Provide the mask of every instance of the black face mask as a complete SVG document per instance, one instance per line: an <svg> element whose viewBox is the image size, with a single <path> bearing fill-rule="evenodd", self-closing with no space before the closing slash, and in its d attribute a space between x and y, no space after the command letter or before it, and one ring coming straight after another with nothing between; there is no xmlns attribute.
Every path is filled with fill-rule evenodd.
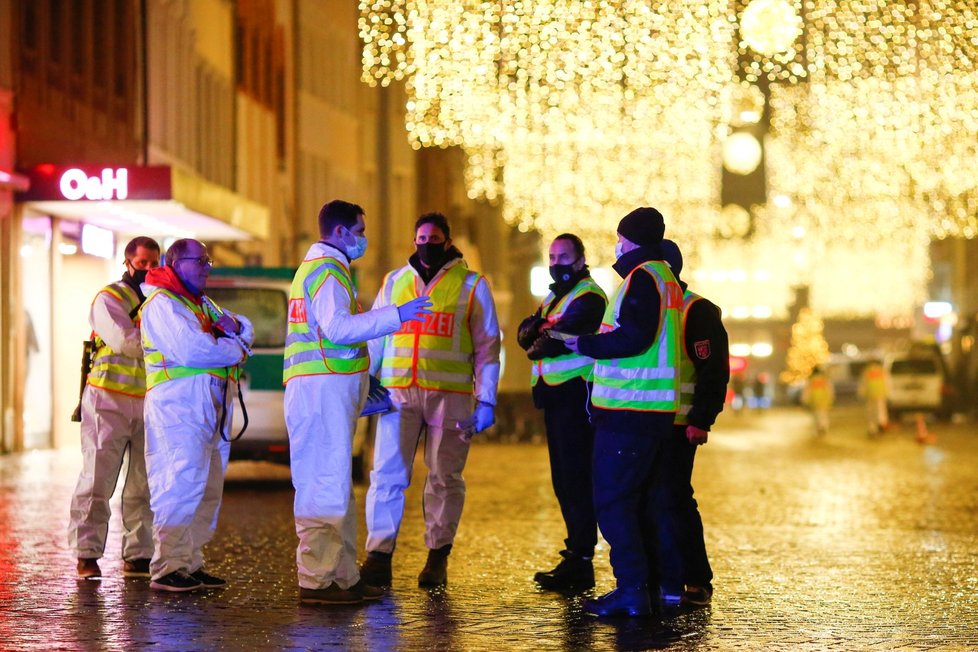
<svg viewBox="0 0 978 652"><path fill-rule="evenodd" d="M145 282L148 270L144 269L134 269L130 276L135 284L138 286Z"/></svg>
<svg viewBox="0 0 978 652"><path fill-rule="evenodd" d="M428 267L439 267L444 260L446 255L446 243L429 243L416 244L416 248L419 258L424 265Z"/></svg>
<svg viewBox="0 0 978 652"><path fill-rule="evenodd" d="M557 283L565 283L569 281L578 274L578 270L575 270L573 266L577 262L569 264L550 265L549 270L552 279Z"/></svg>

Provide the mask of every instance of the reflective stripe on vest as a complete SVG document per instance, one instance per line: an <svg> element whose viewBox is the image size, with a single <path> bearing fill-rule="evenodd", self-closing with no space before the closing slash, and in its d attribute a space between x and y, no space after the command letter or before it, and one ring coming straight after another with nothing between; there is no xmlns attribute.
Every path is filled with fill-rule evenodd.
<svg viewBox="0 0 978 652"><path fill-rule="evenodd" d="M686 344L686 323L691 305L702 298L688 290L684 294L681 314L679 359L680 379L680 406L674 422L675 425L688 425L688 415L692 407L696 380L696 369L687 351Z"/></svg>
<svg viewBox="0 0 978 652"><path fill-rule="evenodd" d="M557 385L576 378L586 378L592 374L594 359L575 353L568 354L534 361L531 372L531 386L535 386L541 378L546 385ZM541 305L540 315L555 323L562 317L574 300L588 293L596 293L607 305L607 296L589 275L582 279L553 307L555 295L551 292Z"/></svg>
<svg viewBox="0 0 978 652"><path fill-rule="evenodd" d="M165 382L176 379L206 374L225 379L230 378L237 382L239 375L239 370L237 366L229 368L225 367L208 368L188 367L169 363L164 356L149 339L147 333L143 329L142 336L146 374L147 391ZM200 324L202 332L208 332L211 319L203 307L192 302L185 298L165 289L157 288L147 298L143 308L158 296L163 295L182 304L192 312Z"/></svg>
<svg viewBox="0 0 978 652"><path fill-rule="evenodd" d="M682 291L668 266L663 261L647 261L633 270L623 281L606 310L600 332L607 332L619 327L618 318L622 302L632 278L637 273L647 273L654 279L660 295L659 326L653 344L645 351L635 356L627 358L595 361L592 403L601 408L641 411L676 412L679 407L678 338L680 309L682 305Z"/></svg>
<svg viewBox="0 0 978 652"><path fill-rule="evenodd" d="M146 378L143 357L134 358L123 355L114 351L96 334L96 349L88 379L88 384L101 389L137 397L144 397L146 390ZM139 305L139 297L136 291L127 284L119 281L105 287L100 293L105 293L121 303L128 314Z"/></svg>
<svg viewBox="0 0 978 652"><path fill-rule="evenodd" d="M335 374L351 374L367 371L369 364L368 353L364 342L347 345L334 344L322 334L322 330L310 308L313 299L328 278L335 278L349 294L349 308L351 315L360 313L348 265L336 258L325 256L302 261L290 286L287 332L283 366L283 385L296 376Z"/></svg>
<svg viewBox="0 0 978 652"><path fill-rule="evenodd" d="M436 275L436 279L424 290L432 300L431 313L423 323L414 321L405 322L398 331L385 338L381 378L382 384L387 387L405 388L415 385L424 389L464 393L471 393L474 388L473 344L469 324L469 318L476 285L483 276L470 270L461 261ZM413 268L406 266L389 274L384 278L383 295L385 304L400 305L419 296L419 278Z"/></svg>

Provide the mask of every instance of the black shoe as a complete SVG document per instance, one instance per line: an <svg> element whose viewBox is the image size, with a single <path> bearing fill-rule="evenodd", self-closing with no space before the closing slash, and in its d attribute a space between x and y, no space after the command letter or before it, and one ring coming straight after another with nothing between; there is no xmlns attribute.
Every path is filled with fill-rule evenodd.
<svg viewBox="0 0 978 652"><path fill-rule="evenodd" d="M683 606L696 607L701 607L710 605L712 600L712 588L709 586L703 586L687 585L681 597L681 603Z"/></svg>
<svg viewBox="0 0 978 652"><path fill-rule="evenodd" d="M453 545L449 544L440 548L429 550L428 557L425 565L418 578L418 583L420 587L435 587L447 584L447 559Z"/></svg>
<svg viewBox="0 0 978 652"><path fill-rule="evenodd" d="M186 592L198 589L203 586L201 582L184 571L174 571L160 578L150 581L150 588L161 591L176 592Z"/></svg>
<svg viewBox="0 0 978 652"><path fill-rule="evenodd" d="M560 553L564 558L553 570L542 572L538 572L534 575L534 579L543 589L548 590L586 589L594 586L594 572L591 558L578 556L567 550Z"/></svg>
<svg viewBox="0 0 978 652"><path fill-rule="evenodd" d="M360 573L361 579L369 585L376 587L389 587L392 582L392 554L372 551L367 556L360 568Z"/></svg>
<svg viewBox="0 0 978 652"><path fill-rule="evenodd" d="M223 579L212 575L201 569L200 569L190 574L191 577L199 581L204 589L212 589L223 588L227 586L227 582Z"/></svg>
<svg viewBox="0 0 978 652"><path fill-rule="evenodd" d="M150 566L150 559L144 558L137 558L139 559L128 560L124 560L123 571L123 575L126 577L151 577Z"/></svg>
<svg viewBox="0 0 978 652"><path fill-rule="evenodd" d="M637 617L650 615L652 611L647 589L644 585L639 587L618 588L596 599L584 601L584 610L588 613L599 617L618 616L626 616Z"/></svg>

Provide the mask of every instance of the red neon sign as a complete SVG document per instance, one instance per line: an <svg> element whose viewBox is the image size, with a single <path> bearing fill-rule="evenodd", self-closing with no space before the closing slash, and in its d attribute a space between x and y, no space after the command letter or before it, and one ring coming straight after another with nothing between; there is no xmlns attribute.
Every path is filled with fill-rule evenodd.
<svg viewBox="0 0 978 652"><path fill-rule="evenodd" d="M75 201L83 199L94 200L124 200L128 198L128 170L124 168L104 168L99 176L89 176L82 170L78 168L71 168L61 174L59 186L62 197L70 201Z"/></svg>
<svg viewBox="0 0 978 652"><path fill-rule="evenodd" d="M31 181L28 191L16 195L19 201L69 201L73 202L135 200L172 200L171 168L167 166L60 166L49 164L41 164L24 173Z"/></svg>

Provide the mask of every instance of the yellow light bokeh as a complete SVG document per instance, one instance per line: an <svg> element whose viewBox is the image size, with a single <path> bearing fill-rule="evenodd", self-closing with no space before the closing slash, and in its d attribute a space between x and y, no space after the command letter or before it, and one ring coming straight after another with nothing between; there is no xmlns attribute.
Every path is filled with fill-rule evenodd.
<svg viewBox="0 0 978 652"><path fill-rule="evenodd" d="M695 256L722 246L743 257L757 255L771 277L810 284L813 304L822 315L879 313L902 318L921 300L928 273L926 250L929 238L978 236L978 13L970 0L832 2L828 0L709 0L693 3L649 3L643 0L541 0L437 2L414 0L361 0L364 81L375 85L405 79L407 91L406 126L412 147L461 146L468 156L465 177L469 197L502 203L504 218L521 231L538 230L545 241L565 230L581 234L595 265L610 262L617 219L638 205L655 205L667 219L667 234ZM766 113L771 127L764 141L769 195L783 200L733 215L720 208L722 144L735 127L757 123ZM895 287L854 300L852 279L874 278L885 269ZM770 84L767 112L757 83Z"/></svg>

